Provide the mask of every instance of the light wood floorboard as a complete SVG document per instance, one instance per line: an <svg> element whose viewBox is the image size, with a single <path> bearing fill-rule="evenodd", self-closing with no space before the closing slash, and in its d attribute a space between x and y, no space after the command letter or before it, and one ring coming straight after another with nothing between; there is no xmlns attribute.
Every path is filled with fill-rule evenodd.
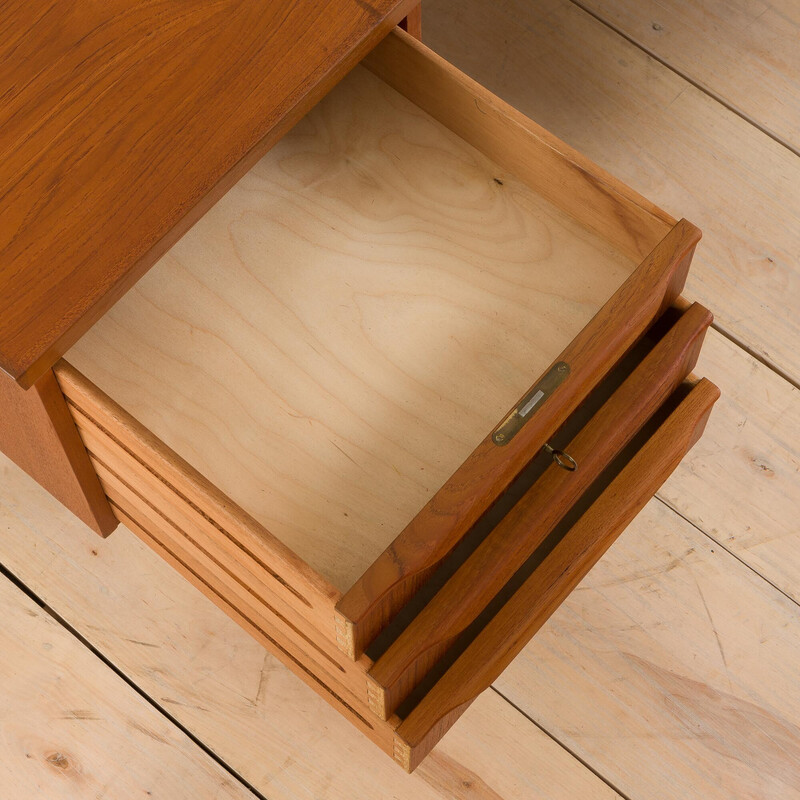
<svg viewBox="0 0 800 800"><path fill-rule="evenodd" d="M145 798L173 800L213 797L228 800L245 800L255 796L138 694L54 618L4 576L0 575L0 606L3 615L0 630L0 796L5 800L116 798ZM4 484L7 492L13 485Z"/></svg>
<svg viewBox="0 0 800 800"><path fill-rule="evenodd" d="M631 798L789 800L800 797L800 695L797 690L800 643L797 605L683 519L655 499L630 526L534 640L496 682L498 690Z"/></svg>
<svg viewBox="0 0 800 800"><path fill-rule="evenodd" d="M576 0L577 4L587 9L674 69L678 71L796 152L800 153L800 50L800 7L795 0L705 0L701 2L681 0Z"/></svg>

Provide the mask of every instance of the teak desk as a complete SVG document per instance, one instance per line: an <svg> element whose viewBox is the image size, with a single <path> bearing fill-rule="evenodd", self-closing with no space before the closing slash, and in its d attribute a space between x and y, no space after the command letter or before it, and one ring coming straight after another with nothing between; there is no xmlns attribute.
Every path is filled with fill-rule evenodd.
<svg viewBox="0 0 800 800"><path fill-rule="evenodd" d="M122 521L403 767L411 771L534 634L666 478L700 434L718 393L713 384L690 375L712 315L679 297L700 232L685 220L677 221L449 65L396 23L419 32L419 8L397 1L194 2L113 0L107 3L9 3L0 20L1 177L0 212L0 445L3 451L102 536Z"/></svg>

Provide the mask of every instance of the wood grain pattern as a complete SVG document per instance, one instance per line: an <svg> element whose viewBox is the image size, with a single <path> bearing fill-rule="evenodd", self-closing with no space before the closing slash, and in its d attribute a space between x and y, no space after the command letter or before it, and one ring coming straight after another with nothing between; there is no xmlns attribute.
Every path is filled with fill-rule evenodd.
<svg viewBox="0 0 800 800"><path fill-rule="evenodd" d="M402 723L396 734L395 755L399 752L404 768L413 770L477 696L495 680L567 597L652 496L702 434L713 405L719 397L719 389L703 378L696 383L688 394L581 517L548 554L531 575L484 628Z"/></svg>
<svg viewBox="0 0 800 800"><path fill-rule="evenodd" d="M451 800L464 797L565 800L612 800L616 793L493 691L482 696L412 777L382 755L345 719L279 663L248 633L224 614L167 563L123 527L98 548L96 537L11 463L0 454L0 561L21 578L135 683L263 795L270 798L316 797L334 800L376 800L376 785L382 794L426 800ZM25 713L2 720L13 725ZM192 796L205 797L200 788Z"/></svg>
<svg viewBox="0 0 800 800"><path fill-rule="evenodd" d="M416 4L413 0L335 0L282 3L209 1L187 5L167 2L60 3L55 0L32 4L20 0L5 5L0 25L0 93L3 97L0 192L4 216L0 245L0 367L27 387L58 359L240 176Z"/></svg>
<svg viewBox="0 0 800 800"><path fill-rule="evenodd" d="M339 590L348 589L448 478L540 372L552 361L635 269L633 263L363 69L357 68L254 168L67 356L73 365Z"/></svg>
<svg viewBox="0 0 800 800"><path fill-rule="evenodd" d="M0 795L6 800L24 800L41 797L76 800L107 795L110 786L117 797L149 796L155 800L190 800L212 796L226 800L252 800L255 796L138 694L59 623L5 578L0 576L0 606L3 610L3 624L0 628L0 728L3 742L0 763Z"/></svg>
<svg viewBox="0 0 800 800"><path fill-rule="evenodd" d="M459 4L435 0L426 6L426 42L455 65L665 209L678 210L702 229L705 237L687 285L686 296L715 310L715 326L796 383L800 382L800 314L785 311L800 308L800 278L797 255L800 250L800 158L568 1L466 0ZM737 5L729 25L742 18L776 6ZM709 52L719 46L722 35L703 42ZM792 2L779 6L786 13Z"/></svg>
<svg viewBox="0 0 800 800"><path fill-rule="evenodd" d="M552 463L449 579L370 669L370 707L383 719L391 715L456 640L534 552L566 513L688 375L696 362L711 315L705 307L692 305L564 448L577 461L578 469L569 473Z"/></svg>
<svg viewBox="0 0 800 800"><path fill-rule="evenodd" d="M547 404L522 429L508 445L498 449L489 434L413 520L336 604L337 625L349 656L356 657L417 590L488 507L500 496L517 474L627 350L641 336L652 321L680 293L700 232L684 219L677 224L585 328L553 362L566 361L571 367L570 377L560 385ZM508 412L496 418L497 424Z"/></svg>
<svg viewBox="0 0 800 800"><path fill-rule="evenodd" d="M110 534L118 524L107 502L53 373L48 370L30 390L25 391L4 374L0 373L0 449L93 530L103 536Z"/></svg>

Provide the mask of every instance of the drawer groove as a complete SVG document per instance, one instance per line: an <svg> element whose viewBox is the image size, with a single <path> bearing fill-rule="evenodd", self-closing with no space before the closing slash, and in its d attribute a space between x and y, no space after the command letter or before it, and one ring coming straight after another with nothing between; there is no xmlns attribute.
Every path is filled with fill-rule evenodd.
<svg viewBox="0 0 800 800"><path fill-rule="evenodd" d="M312 649L325 660L327 666L341 673L346 673L345 668L328 652L276 608L264 599L263 594L234 575L211 553L195 542L185 530L179 527L161 511L93 453L89 451L104 490L114 506L124 511L129 518L138 521L139 526L145 528L163 545L169 541L184 554L184 559L190 558L195 562L194 573L205 575L204 583L209 586L212 581L216 592L225 591L227 596L234 596L265 620L275 617L278 626L285 627ZM186 543L181 543L178 537L182 537Z"/></svg>
<svg viewBox="0 0 800 800"><path fill-rule="evenodd" d="M99 461L102 454L118 463L125 462L131 476L138 475L140 482L147 482L149 490L159 495L164 502L168 503L172 512L184 519L184 523L193 524L196 530L201 530L205 523L226 539L260 570L267 573L269 577L276 581L308 608L312 608L311 602L293 586L242 543L238 541L208 513L194 503L106 430L83 409L70 401L70 405L78 428L90 453ZM189 519L191 514L195 515L193 519Z"/></svg>
<svg viewBox="0 0 800 800"><path fill-rule="evenodd" d="M183 507L171 493L170 486L148 471L144 471L139 461L92 425L81 411L76 408L75 413L80 433L89 452L100 472L109 473L120 480L158 515L175 528L194 546L214 559L215 563L254 596L271 595L282 607L286 616L291 617L308 628L308 621L302 613L303 608L289 602L294 596L301 600L306 608L311 608L311 604L284 581L278 580L279 585L291 591L290 598L276 591L273 571L261 569L261 564L254 560L249 563L244 559L235 557L214 535L217 526L212 527L209 532L203 522L208 518L204 514L199 519Z"/></svg>
<svg viewBox="0 0 800 800"><path fill-rule="evenodd" d="M130 493L173 530L184 538L189 546L203 554L213 565L212 570L226 574L235 585L260 602L266 597L270 598L269 608L289 626L310 643L331 663L337 665L337 669L347 671L339 662L337 647L312 624L303 608L311 608L302 596L304 607L298 607L292 600L299 595L295 592L288 596L277 589L286 585L281 580L276 587L272 571L262 572L257 562L251 563L249 570L245 559L236 557L213 534L216 529L204 530L204 517L198 519L186 511L169 492L169 486L148 472L142 472L136 459L107 439L76 409L79 429L102 483L108 493L109 481L120 481Z"/></svg>
<svg viewBox="0 0 800 800"><path fill-rule="evenodd" d="M247 605L256 604L261 611L276 617L280 624L296 634L294 638L302 640L323 659L327 667L345 675L348 684L361 690L364 667L344 658L332 640L323 637L304 615L285 601L269 581L259 580L212 537L204 535L202 522L195 524L191 516L181 512L181 507L169 493L169 486L149 472L142 472L134 456L118 446L90 423L88 418L75 407L78 426L105 492L119 505L123 494L127 513L153 534L158 530L162 534L160 541L170 540L177 545L176 536L186 541L182 546L184 552L188 549L198 558L208 562L202 573L218 587L221 583L227 597L237 597L237 602ZM288 639L292 639L292 632L285 632ZM149 523L144 525L143 514Z"/></svg>
<svg viewBox="0 0 800 800"><path fill-rule="evenodd" d="M263 569L263 577L269 579L269 591L274 592L301 615L311 621L323 636L333 640L333 606L340 593L313 570L294 553L280 542L141 425L129 414L63 359L54 370L80 431L88 427L89 433L96 431L109 447L117 448L116 458L130 460L141 465L141 476L149 476L153 487L167 496L173 509L183 507L183 512L194 517L194 525L223 536L229 547L252 558L252 562Z"/></svg>

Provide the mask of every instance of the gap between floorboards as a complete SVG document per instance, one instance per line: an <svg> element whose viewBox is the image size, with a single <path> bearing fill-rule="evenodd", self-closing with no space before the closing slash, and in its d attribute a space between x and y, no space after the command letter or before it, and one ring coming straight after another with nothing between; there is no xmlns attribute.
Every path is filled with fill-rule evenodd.
<svg viewBox="0 0 800 800"><path fill-rule="evenodd" d="M715 320L710 327L733 344L738 347L755 360L767 368L795 388L800 390L800 380L795 379L781 368L755 349L744 342L735 335L721 326Z"/></svg>
<svg viewBox="0 0 800 800"><path fill-rule="evenodd" d="M706 85L696 80L626 32L621 28L587 6L580 0L569 0L573 5L621 37L626 41L715 101L792 153L800 157L800 149L788 142ZM785 380L795 388L800 389L800 379L792 376L753 347L746 343L715 320L711 327L760 363Z"/></svg>
<svg viewBox="0 0 800 800"><path fill-rule="evenodd" d="M590 764L527 713L512 701L497 688L493 684L490 689L554 742L616 793L624 800L632 800L629 795L622 791Z"/></svg>
<svg viewBox="0 0 800 800"><path fill-rule="evenodd" d="M726 544L704 530L693 521L682 513L667 500L656 494L655 499L659 501L675 514L713 542L750 571L765 582L781 595L800 608L800 601L790 595L784 590L762 574L753 566L746 561L739 555L726 546Z"/></svg>
<svg viewBox="0 0 800 800"><path fill-rule="evenodd" d="M258 800L270 800L184 726L169 712L144 691L106 656L94 646L73 626L23 582L19 577L8 569L5 564L0 563L0 575L8 580L66 630L137 694L185 735L194 744L254 796Z"/></svg>
<svg viewBox="0 0 800 800"><path fill-rule="evenodd" d="M663 66L699 90L754 127L768 137L794 154L800 157L800 148L787 141L716 92L708 86L696 80L682 70L674 66L662 57L609 20L605 19L602 15L587 7L579 0L570 0L571 3L636 47Z"/></svg>

